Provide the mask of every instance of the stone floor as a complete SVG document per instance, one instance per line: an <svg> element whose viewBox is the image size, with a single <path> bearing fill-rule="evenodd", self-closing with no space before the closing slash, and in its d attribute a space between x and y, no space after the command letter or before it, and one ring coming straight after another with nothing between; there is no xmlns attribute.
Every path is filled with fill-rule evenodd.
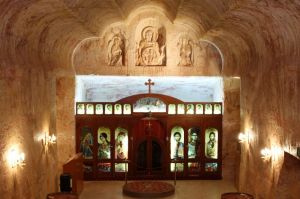
<svg viewBox="0 0 300 199"><path fill-rule="evenodd" d="M165 199L194 199L192 198L199 199L220 199L221 194L227 192L232 192L237 191L233 183L234 182L223 180L186 180L182 181L176 181L175 194L164 198ZM92 182L84 182L84 189L80 196L80 199L132 199L132 197L122 195L122 186L124 185L124 181L94 181ZM166 181L173 184L173 181Z"/></svg>

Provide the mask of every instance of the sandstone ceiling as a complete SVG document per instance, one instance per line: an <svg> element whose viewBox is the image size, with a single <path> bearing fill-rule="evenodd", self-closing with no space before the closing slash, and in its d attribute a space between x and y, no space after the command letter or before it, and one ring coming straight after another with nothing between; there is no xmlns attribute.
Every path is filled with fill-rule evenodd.
<svg viewBox="0 0 300 199"><path fill-rule="evenodd" d="M78 43L86 38L97 37L102 34L108 24L117 23L129 23L132 18L140 17L140 12L144 15L156 13L165 16L173 23L187 23L204 38L216 44L221 50L225 58L223 75L235 75L240 73L245 65L251 67L259 62L263 64L277 63L282 61L286 62L300 55L300 0L294 0L21 0L1 0L0 5L0 56L1 60L18 66L31 67L35 66L39 67L44 66L50 69L62 71L71 69L71 59L74 49Z"/></svg>

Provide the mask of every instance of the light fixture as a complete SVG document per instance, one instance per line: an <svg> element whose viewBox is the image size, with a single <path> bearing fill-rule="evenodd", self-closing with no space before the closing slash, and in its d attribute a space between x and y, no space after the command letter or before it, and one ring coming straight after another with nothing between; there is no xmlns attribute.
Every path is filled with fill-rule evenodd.
<svg viewBox="0 0 300 199"><path fill-rule="evenodd" d="M25 164L25 154L22 152L20 152L16 149L11 149L8 154L8 155L7 159L9 164L11 167L12 168L19 167L17 166L23 167Z"/></svg>
<svg viewBox="0 0 300 199"><path fill-rule="evenodd" d="M265 160L270 160L271 158L274 162L274 160L278 160L278 159L283 153L283 151L281 147L275 146L270 149L271 148L263 148L261 151L261 158Z"/></svg>
<svg viewBox="0 0 300 199"><path fill-rule="evenodd" d="M54 134L50 135L49 136L46 132L45 134L41 139L42 145L44 148L45 152L47 152L49 148L50 145L55 144L57 139L55 135Z"/></svg>
<svg viewBox="0 0 300 199"><path fill-rule="evenodd" d="M240 134L239 132L238 139L240 143L246 142L249 143L252 139L253 141L253 136L254 138L252 131L250 130L248 130L243 133L241 132Z"/></svg>
<svg viewBox="0 0 300 199"><path fill-rule="evenodd" d="M239 142L242 143L246 141L248 141L248 136L244 133L239 133L238 138Z"/></svg>
<svg viewBox="0 0 300 199"><path fill-rule="evenodd" d="M265 160L269 160L271 158L272 154L272 153L271 149L267 148L263 148L260 153L261 153L261 158Z"/></svg>
<svg viewBox="0 0 300 199"><path fill-rule="evenodd" d="M57 139L55 135L53 133L51 136L47 136L48 143L55 144Z"/></svg>
<svg viewBox="0 0 300 199"><path fill-rule="evenodd" d="M45 136L46 137L42 138L42 142L44 146L48 146L50 144L55 144L57 139L55 135L54 134L50 135L47 135L45 132Z"/></svg>

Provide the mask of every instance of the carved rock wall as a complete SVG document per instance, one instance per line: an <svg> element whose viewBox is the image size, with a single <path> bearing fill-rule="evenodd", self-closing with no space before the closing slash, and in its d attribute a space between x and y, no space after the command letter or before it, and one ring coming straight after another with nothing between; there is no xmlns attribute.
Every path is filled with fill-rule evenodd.
<svg viewBox="0 0 300 199"><path fill-rule="evenodd" d="M63 76L56 78L56 120L57 142L57 149L59 153L58 160L57 158L58 164L58 170L61 174L62 170L62 166L68 159L74 155L76 151L75 148L76 144L75 135L75 117L74 119L75 112L74 107L75 101L75 80L74 76Z"/></svg>
<svg viewBox="0 0 300 199"><path fill-rule="evenodd" d="M1 157L0 171L1 171L0 179L3 184L0 187L1 198L26 198L30 199L46 197L46 193L57 190L58 185L57 160L57 149L56 145L51 145L47 146L43 145L41 139L45 137L45 134L50 135L56 135L55 124L55 91L52 77L42 68L34 68L28 69L18 65L12 65L2 62L0 65L0 109L1 113L0 118L0 133L1 141L0 145ZM7 160L8 153L12 149L25 152L25 161L26 165L23 167L11 168Z"/></svg>
<svg viewBox="0 0 300 199"><path fill-rule="evenodd" d="M240 153L237 138L240 131L240 79L236 78L224 78L224 100L223 129L223 146L222 150L223 178L231 181L236 182L238 177L238 173L239 157Z"/></svg>
<svg viewBox="0 0 300 199"><path fill-rule="evenodd" d="M214 0L210 1L202 0L181 1L135 0L98 1L44 0L40 1L30 0L3 0L0 4L0 60L1 67L0 82L1 136L0 150L2 161L7 150L15 142L27 154L27 166L10 176L11 170L4 164L0 164L2 174L0 178L4 185L0 189L1 194L6 198L44 198L45 194L57 188L57 173L62 163L74 149L74 143L63 149L58 140L58 152L55 147L45 154L40 142L34 139L40 132L47 131L59 134L59 139L72 141L72 109L62 110L73 105L74 84L72 77L75 73L82 74L122 75L208 75L237 76L241 77L241 94L240 99L241 131L249 131L253 133L253 141L239 146L241 150L238 185L239 189L253 194L255 198L268 199L276 198L279 178L287 179L292 178L293 173L281 172L283 161L283 152L267 163L260 158L260 148L276 146L288 148L299 144L300 84L299 78L300 59L300 1L284 0ZM134 67L135 41L134 31L138 24L143 23L142 19L153 18L153 14L166 28L166 67ZM198 54L193 67L178 67L177 51L178 34L187 30L193 40L198 41L203 39L213 42L222 50L224 64L221 71L206 66L204 55ZM126 46L128 51L124 67L109 67L105 64L107 41L106 36L112 25L124 29ZM225 114L229 113L228 123L224 123L224 133L232 131L228 128L231 124L233 129L237 129L237 112L225 106ZM234 158L224 152L224 175L231 177L232 170L225 166L231 164ZM236 91L232 92L229 85L228 96L234 97L226 99L235 107ZM223 145L226 150L234 136L232 133ZM293 193L293 188L286 187L285 191ZM64 115L68 120L66 125L63 120ZM55 132L57 124L60 132ZM56 75L60 78L56 84Z"/></svg>
<svg viewBox="0 0 300 199"><path fill-rule="evenodd" d="M299 57L300 53L299 48L300 40L299 33L300 29L298 28L300 19L299 12L299 2L292 5L281 1L277 2L273 1L262 1L256 5L246 4L238 7L226 15L223 22L213 30L209 31L205 37L214 42L219 46L224 55L225 59L223 74L227 76L241 76L241 132L250 132L253 137L248 143L241 143L241 156L239 178L239 182L238 186L241 191L249 192L257 198L266 199L277 198L276 193L278 181L283 163L283 148L294 146L299 142L299 108L300 92L299 75L300 61ZM261 157L260 150L266 147L274 150L277 154L268 161L264 161ZM292 178L294 174L285 172L283 175L287 175Z"/></svg>

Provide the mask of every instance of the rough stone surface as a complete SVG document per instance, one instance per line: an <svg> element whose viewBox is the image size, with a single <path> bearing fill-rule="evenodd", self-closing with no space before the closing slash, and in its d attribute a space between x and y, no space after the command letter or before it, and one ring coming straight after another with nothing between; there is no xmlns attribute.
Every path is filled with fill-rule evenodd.
<svg viewBox="0 0 300 199"><path fill-rule="evenodd" d="M1 145L0 143L1 159L0 170L1 172L0 179L3 184L0 188L1 198L45 198L45 192L57 190L57 150L56 145L51 145L47 146L43 145L41 139L45 137L45 134L50 135L56 135L55 126L55 115L52 113L55 108L55 97L53 94L53 85L52 78L50 78L43 68L34 68L28 69L21 66L11 66L1 62L0 71L1 76L0 83L1 87L0 96L0 109L2 114L0 116L0 129ZM24 152L26 157L25 161L26 165L22 167L11 168L7 160L8 152L12 149Z"/></svg>
<svg viewBox="0 0 300 199"><path fill-rule="evenodd" d="M76 0L1 0L0 5L0 78L0 131L1 141L0 145L1 159L4 164L0 164L0 178L4 185L0 187L1 198L26 198L30 199L45 198L46 193L54 191L57 187L58 174L62 164L74 151L75 146L74 137L73 99L75 74L130 75L218 75L225 77L240 76L240 124L242 132L251 132L254 138L248 143L242 143L239 147L231 144L238 128L238 112L231 108L239 106L233 102L238 99L237 91L225 90L225 103L230 102L230 107L225 104L224 127L223 132L230 137L223 144L224 154L224 175L233 178L232 168L239 166L237 184L240 191L249 192L259 199L285 198L285 194L276 196L276 190L281 189L292 194L297 194L293 186L282 186L289 184L285 179L292 179L294 173L281 171L285 166L282 149L277 156L266 162L260 156L260 150L265 147L281 147L290 152L300 144L300 135L298 131L300 123L300 2L296 0L178 0ZM134 67L135 38L139 27L148 23L150 18L166 27L166 50L167 64L163 67ZM208 40L219 48L223 55L223 67L215 69L206 66L200 54L196 55L195 67L177 67L177 34L186 30L194 41ZM106 36L113 28L122 29L126 35L128 50L124 67L107 67L103 59L107 40ZM15 171L7 167L5 154L14 144L26 153L26 166ZM56 134L60 140L45 152L38 138L44 132ZM238 158L228 151L233 151L237 148ZM234 159L240 160L239 164L233 164ZM68 145L63 147L65 140ZM294 163L288 166L293 168ZM98 44L101 50L97 49Z"/></svg>
<svg viewBox="0 0 300 199"><path fill-rule="evenodd" d="M57 148L59 153L58 160L58 169L61 173L62 169L62 165L71 157L75 154L75 125L75 112L74 107L75 101L74 103L75 97L75 81L74 77L69 77L65 76L63 77L58 77L56 80L56 120L57 142Z"/></svg>
<svg viewBox="0 0 300 199"><path fill-rule="evenodd" d="M236 78L224 78L224 99L223 128L223 137L222 158L223 178L231 180L236 182L237 176L238 165L239 155L239 148L237 140L238 135L240 131L240 79Z"/></svg>

